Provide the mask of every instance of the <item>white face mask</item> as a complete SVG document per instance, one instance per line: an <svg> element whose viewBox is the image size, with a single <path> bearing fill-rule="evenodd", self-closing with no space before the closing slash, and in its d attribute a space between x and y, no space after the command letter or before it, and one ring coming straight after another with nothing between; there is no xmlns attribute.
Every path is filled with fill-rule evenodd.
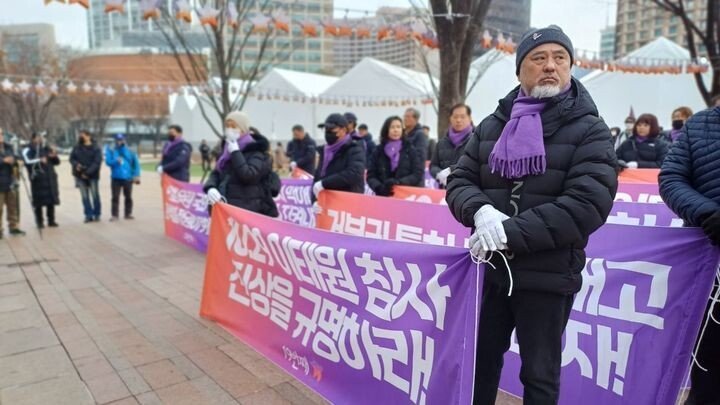
<svg viewBox="0 0 720 405"><path fill-rule="evenodd" d="M633 128L634 128L634 124L632 123L627 123L626 126L626 131L628 132L632 132Z"/></svg>
<svg viewBox="0 0 720 405"><path fill-rule="evenodd" d="M239 130L239 129L230 128L226 128L225 131L226 138L227 137L235 137L239 138L240 131Z"/></svg>

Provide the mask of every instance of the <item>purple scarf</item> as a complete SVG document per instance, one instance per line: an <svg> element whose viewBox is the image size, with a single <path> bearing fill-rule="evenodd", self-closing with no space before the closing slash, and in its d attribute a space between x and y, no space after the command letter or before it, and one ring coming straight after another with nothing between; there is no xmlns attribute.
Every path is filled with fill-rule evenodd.
<svg viewBox="0 0 720 405"><path fill-rule="evenodd" d="M450 141L456 148L464 142L472 131L474 126L470 125L468 127L458 132L456 132L451 126L449 129L448 136Z"/></svg>
<svg viewBox="0 0 720 405"><path fill-rule="evenodd" d="M175 140L166 142L164 146L163 147L163 155L167 154L168 151L173 147L183 142L182 138L176 136Z"/></svg>
<svg viewBox="0 0 720 405"><path fill-rule="evenodd" d="M337 152L346 144L352 141L352 136L347 135L331 145L325 145L324 148L323 158L323 162L320 174L322 178L325 176L327 168Z"/></svg>
<svg viewBox="0 0 720 405"><path fill-rule="evenodd" d="M223 151L222 155L217 159L216 167L219 171L223 170L231 155L226 144ZM255 141L249 133L243 135L238 139L237 143L241 152L250 144Z"/></svg>
<svg viewBox="0 0 720 405"><path fill-rule="evenodd" d="M671 140L673 143L677 141L677 139L681 136L682 132L682 130L678 130L672 129L670 132L670 136Z"/></svg>
<svg viewBox="0 0 720 405"><path fill-rule="evenodd" d="M638 136L640 135L635 135L635 140L637 144L643 143L650 139L650 137L648 136L644 137Z"/></svg>
<svg viewBox="0 0 720 405"><path fill-rule="evenodd" d="M402 140L389 140L384 146L384 152L386 156L390 159L391 172L395 172L399 164L400 153L402 149Z"/></svg>

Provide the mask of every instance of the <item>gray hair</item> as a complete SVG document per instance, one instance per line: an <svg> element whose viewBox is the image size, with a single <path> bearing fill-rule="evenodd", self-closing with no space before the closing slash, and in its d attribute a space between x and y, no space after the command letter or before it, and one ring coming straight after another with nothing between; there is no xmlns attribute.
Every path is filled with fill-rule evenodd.
<svg viewBox="0 0 720 405"><path fill-rule="evenodd" d="M420 111L416 109L411 107L406 110L406 112L411 112L416 121L420 119Z"/></svg>

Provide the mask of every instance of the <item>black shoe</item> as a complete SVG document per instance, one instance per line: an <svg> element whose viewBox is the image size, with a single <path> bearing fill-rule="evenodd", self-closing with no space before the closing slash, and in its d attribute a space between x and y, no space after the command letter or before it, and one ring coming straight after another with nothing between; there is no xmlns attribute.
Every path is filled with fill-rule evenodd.
<svg viewBox="0 0 720 405"><path fill-rule="evenodd" d="M134 216L130 215L126 215L125 218L127 220L133 220L135 219Z"/></svg>
<svg viewBox="0 0 720 405"><path fill-rule="evenodd" d="M17 236L23 236L27 233L26 232L21 230L17 228L13 229L11 229L9 233L12 235Z"/></svg>
<svg viewBox="0 0 720 405"><path fill-rule="evenodd" d="M85 222L86 224L94 221L93 220L92 218L87 218L84 220L84 224Z"/></svg>
<svg viewBox="0 0 720 405"><path fill-rule="evenodd" d="M37 223L37 228L40 229L44 229L45 227L46 226L42 223L38 224Z"/></svg>
<svg viewBox="0 0 720 405"><path fill-rule="evenodd" d="M58 227L59 225L59 224L55 222L51 222L47 225L50 227Z"/></svg>

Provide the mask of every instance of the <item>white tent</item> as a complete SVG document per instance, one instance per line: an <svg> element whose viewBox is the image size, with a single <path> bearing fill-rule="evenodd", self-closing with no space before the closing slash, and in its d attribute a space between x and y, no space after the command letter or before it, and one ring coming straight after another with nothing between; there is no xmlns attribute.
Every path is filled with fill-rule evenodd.
<svg viewBox="0 0 720 405"><path fill-rule="evenodd" d="M471 107L475 124L479 123L485 117L494 112L498 105L498 101L504 97L515 87L519 84L515 71L515 55L511 55L495 50L491 50L473 62L471 66L468 83L468 89L472 88L466 99L466 103Z"/></svg>
<svg viewBox="0 0 720 405"><path fill-rule="evenodd" d="M394 115L402 116L406 108L411 107L418 109L421 115L420 122L430 127L432 135L437 123L437 115L432 104L420 103L424 99L434 99L433 86L429 75L376 60L372 58L364 58L321 95L326 98L335 98L344 104L348 102L352 106L338 105L318 105L318 112L321 120L330 113L352 111L357 115L360 123L365 123L377 142L382 124L387 117ZM386 100L412 100L414 105L404 105L368 106L366 102L373 101L382 102ZM437 84L438 80L432 79Z"/></svg>
<svg viewBox="0 0 720 405"><path fill-rule="evenodd" d="M643 113L651 113L657 116L661 126L669 129L671 122L671 112L679 106L689 106L694 112L707 108L697 88L694 75L684 73L677 75L666 74L658 75L631 73L596 71L580 79L593 97L601 115L609 126L622 126L632 106L636 116ZM620 61L629 62L642 59L651 59L666 62L687 62L690 58L688 50L662 37L653 41L624 57ZM706 83L710 83L711 73L705 76Z"/></svg>

